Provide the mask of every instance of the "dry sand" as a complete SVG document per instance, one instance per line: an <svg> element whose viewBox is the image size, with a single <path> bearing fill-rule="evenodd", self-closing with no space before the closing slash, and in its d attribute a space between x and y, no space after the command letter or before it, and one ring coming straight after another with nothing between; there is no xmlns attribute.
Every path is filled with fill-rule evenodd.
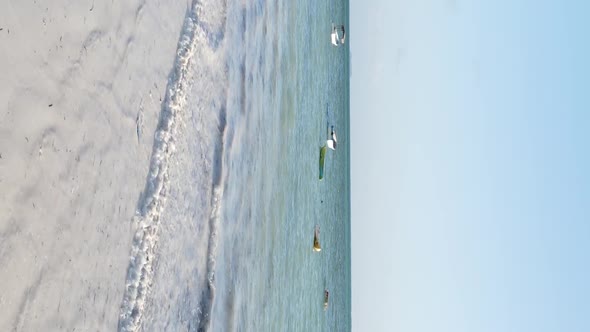
<svg viewBox="0 0 590 332"><path fill-rule="evenodd" d="M0 2L0 164L0 331L97 331L116 330L129 261L130 243L135 230L132 220L141 192L145 185L155 130L186 9L186 2L152 1L51 1L5 0Z"/></svg>

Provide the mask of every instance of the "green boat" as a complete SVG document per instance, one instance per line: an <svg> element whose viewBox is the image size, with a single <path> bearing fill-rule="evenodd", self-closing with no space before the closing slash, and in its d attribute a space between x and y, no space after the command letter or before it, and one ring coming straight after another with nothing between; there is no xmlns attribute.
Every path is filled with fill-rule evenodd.
<svg viewBox="0 0 590 332"><path fill-rule="evenodd" d="M325 177L324 176L325 158L327 150L327 146L325 145L323 146L322 146L320 150L319 165L319 180L321 180Z"/></svg>

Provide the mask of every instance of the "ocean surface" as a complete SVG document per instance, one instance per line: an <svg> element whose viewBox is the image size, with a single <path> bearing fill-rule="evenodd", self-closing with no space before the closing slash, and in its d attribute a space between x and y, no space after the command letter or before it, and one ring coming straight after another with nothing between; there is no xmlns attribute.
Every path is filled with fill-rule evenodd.
<svg viewBox="0 0 590 332"><path fill-rule="evenodd" d="M349 89L349 44L334 48L330 43L331 23L348 25L348 1L303 1L196 1L188 5L178 46L155 136L149 174L143 194L139 197L134 222L136 229L119 324L120 331L347 331L351 328ZM338 150L328 150L324 180L319 181L319 150L326 140L332 125L338 134ZM321 252L312 252L314 228L320 226ZM330 306L324 311L324 288L330 291Z"/></svg>

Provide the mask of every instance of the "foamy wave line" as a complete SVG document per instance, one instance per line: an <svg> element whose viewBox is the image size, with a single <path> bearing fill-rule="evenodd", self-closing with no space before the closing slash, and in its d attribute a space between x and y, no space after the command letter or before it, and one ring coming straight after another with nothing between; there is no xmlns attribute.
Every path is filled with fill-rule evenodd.
<svg viewBox="0 0 590 332"><path fill-rule="evenodd" d="M146 301L151 285L153 276L153 264L155 257L155 247L157 243L160 217L167 198L169 161L174 149L174 135L177 125L178 116L183 112L191 82L190 74L193 66L193 57L198 43L204 34L197 21L197 14L199 5L197 1L193 1L191 8L187 14L178 45L176 58L172 73L169 79L167 93L164 101L155 135L149 173L146 182L146 186L139 205L139 209L134 218L138 225L138 229L135 234L133 240L129 267L128 268L125 292L121 307L118 327L118 331L137 331L140 327Z"/></svg>
<svg viewBox="0 0 590 332"><path fill-rule="evenodd" d="M211 314L215 298L215 282L216 262L218 239L218 228L221 212L221 206L223 195L223 183L214 187L212 191L212 208L209 219L210 234L209 238L207 258L207 267L205 283L201 293L198 308L197 324L198 328L197 331L208 331L211 323Z"/></svg>

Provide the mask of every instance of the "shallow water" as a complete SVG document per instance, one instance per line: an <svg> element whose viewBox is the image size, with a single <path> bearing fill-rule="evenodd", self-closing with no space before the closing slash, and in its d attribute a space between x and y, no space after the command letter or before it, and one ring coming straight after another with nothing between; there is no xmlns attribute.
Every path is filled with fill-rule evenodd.
<svg viewBox="0 0 590 332"><path fill-rule="evenodd" d="M349 78L348 46L336 48L330 45L331 22L348 24L348 3L334 2L318 3L311 1L225 3L217 1L192 3L180 41L179 54L168 84L168 97L163 104L160 138L154 145L151 167L161 171L148 181L137 219L142 234L135 243L137 260L130 266L126 299L122 309L121 330L140 328L150 331L204 330L223 331L271 331L350 330L350 283ZM318 181L319 148L325 143L330 125L338 132L338 151L328 150L324 181ZM314 228L320 226L322 252L312 251ZM330 306L323 310L324 289L330 289ZM175 121L166 127L167 108ZM189 56L183 58L183 47Z"/></svg>

